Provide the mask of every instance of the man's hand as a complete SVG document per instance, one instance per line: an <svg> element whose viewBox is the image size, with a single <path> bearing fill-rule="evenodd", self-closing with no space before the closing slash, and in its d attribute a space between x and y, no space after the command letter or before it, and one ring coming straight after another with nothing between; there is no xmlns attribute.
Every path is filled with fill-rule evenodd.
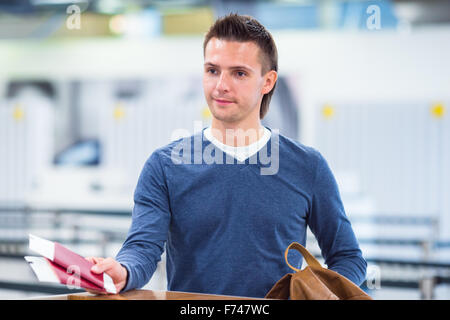
<svg viewBox="0 0 450 320"><path fill-rule="evenodd" d="M91 269L91 272L98 274L105 272L111 277L116 288L117 294L125 287L127 279L127 269L118 262L112 258L88 257L86 259L91 262L95 264ZM105 294L105 292L101 292L92 290L86 290L89 292L95 294Z"/></svg>

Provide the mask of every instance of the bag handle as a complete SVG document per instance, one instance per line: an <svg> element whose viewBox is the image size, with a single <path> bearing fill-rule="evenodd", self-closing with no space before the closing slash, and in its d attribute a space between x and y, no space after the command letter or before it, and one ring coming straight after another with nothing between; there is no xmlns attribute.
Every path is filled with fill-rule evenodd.
<svg viewBox="0 0 450 320"><path fill-rule="evenodd" d="M285 251L285 260L288 266L292 269L297 272L301 271L302 270L293 267L288 261L288 252L290 249L294 249L300 252L309 266L318 268L322 268L321 264L319 262L305 247L300 244L296 242L292 242Z"/></svg>

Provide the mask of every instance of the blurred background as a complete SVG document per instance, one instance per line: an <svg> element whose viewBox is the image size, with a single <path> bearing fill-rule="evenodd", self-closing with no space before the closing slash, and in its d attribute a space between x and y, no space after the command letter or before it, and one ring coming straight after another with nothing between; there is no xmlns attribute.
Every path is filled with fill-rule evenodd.
<svg viewBox="0 0 450 320"><path fill-rule="evenodd" d="M279 79L269 112L263 124L320 151L328 161L337 179L346 211L351 221L369 266L366 282L361 286L376 299L450 299L450 293L450 99L450 2L441 0L320 1L144 0L1 0L0 10L0 299L18 299L76 292L65 287L39 282L23 257L33 253L28 250L28 233L61 243L84 256L116 256L130 225L134 189L143 164L154 149L175 139L174 132L194 133L212 120L203 95L201 80L203 69L202 38L216 18L232 12L254 16L272 32L279 50ZM157 271L145 289L166 290L164 254ZM313 236L309 234L307 246L320 258L320 252Z"/></svg>

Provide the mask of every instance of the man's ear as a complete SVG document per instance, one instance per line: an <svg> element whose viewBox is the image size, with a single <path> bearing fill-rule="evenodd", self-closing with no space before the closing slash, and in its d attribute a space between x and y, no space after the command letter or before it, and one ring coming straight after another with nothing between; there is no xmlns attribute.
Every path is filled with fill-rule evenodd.
<svg viewBox="0 0 450 320"><path fill-rule="evenodd" d="M271 91L275 84L278 76L276 71L274 70L269 70L264 76L264 85L262 89L262 93L263 95L268 93Z"/></svg>

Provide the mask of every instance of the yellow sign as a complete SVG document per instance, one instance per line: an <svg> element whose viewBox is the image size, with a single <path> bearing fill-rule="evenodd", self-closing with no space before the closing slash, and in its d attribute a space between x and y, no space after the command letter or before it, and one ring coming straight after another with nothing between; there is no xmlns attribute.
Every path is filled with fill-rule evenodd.
<svg viewBox="0 0 450 320"><path fill-rule="evenodd" d="M117 104L113 111L113 115L114 119L118 120L124 118L125 114L125 110L121 103L117 103Z"/></svg>
<svg viewBox="0 0 450 320"><path fill-rule="evenodd" d="M205 107L202 111L202 115L203 119L207 119L211 118L211 113L208 107Z"/></svg>
<svg viewBox="0 0 450 320"><path fill-rule="evenodd" d="M444 103L436 103L434 104L433 104L430 110L433 117L438 118L442 118L444 115L446 110L444 105L442 104Z"/></svg>
<svg viewBox="0 0 450 320"><path fill-rule="evenodd" d="M322 110L322 113L324 117L328 119L333 117L335 113L335 111L334 107L329 104L325 104Z"/></svg>
<svg viewBox="0 0 450 320"><path fill-rule="evenodd" d="M25 113L23 109L20 104L18 104L14 107L13 112L13 118L17 121L19 121L23 119L25 115Z"/></svg>
<svg viewBox="0 0 450 320"><path fill-rule="evenodd" d="M208 7L197 7L199 6L187 9L167 9L162 12L162 30L164 35L195 34L205 34L214 22L214 11Z"/></svg>

